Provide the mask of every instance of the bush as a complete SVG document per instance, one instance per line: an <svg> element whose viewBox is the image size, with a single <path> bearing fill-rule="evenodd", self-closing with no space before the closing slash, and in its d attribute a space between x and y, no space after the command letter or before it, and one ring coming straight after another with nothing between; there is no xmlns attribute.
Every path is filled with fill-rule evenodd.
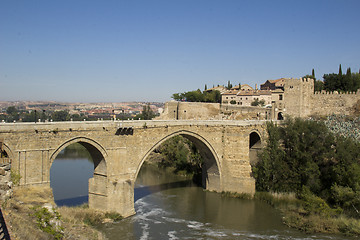
<svg viewBox="0 0 360 240"><path fill-rule="evenodd" d="M21 175L15 170L11 170L10 176L11 180L12 181L14 185L19 185L20 183Z"/></svg>
<svg viewBox="0 0 360 240"><path fill-rule="evenodd" d="M63 228L59 225L60 215L55 209L51 211L44 207L34 207L33 210L35 211L33 215L36 217L36 220L39 228L43 231L50 234L56 239L62 239L63 235Z"/></svg>

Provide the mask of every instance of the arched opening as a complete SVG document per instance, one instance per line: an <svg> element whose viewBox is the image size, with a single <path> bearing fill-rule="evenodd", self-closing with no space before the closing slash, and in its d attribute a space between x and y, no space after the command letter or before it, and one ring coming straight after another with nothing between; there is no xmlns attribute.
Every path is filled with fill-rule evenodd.
<svg viewBox="0 0 360 240"><path fill-rule="evenodd" d="M107 193L106 189L107 175L106 163L104 158L105 152L101 146L89 139L83 138L78 138L65 143L58 148L51 157L50 180L50 185L53 190L54 199L57 205L63 205L70 206L79 205L87 202L91 208L102 209L106 206L106 199Z"/></svg>
<svg viewBox="0 0 360 240"><path fill-rule="evenodd" d="M259 153L262 149L262 145L260 136L257 132L253 131L255 132L251 132L249 136L249 157L250 163L252 166L256 164L258 161L258 155Z"/></svg>
<svg viewBox="0 0 360 240"><path fill-rule="evenodd" d="M143 178L143 172L139 173L141 171L145 168L144 165L149 161L157 163L158 166L161 166L161 158L164 158L164 156L158 156L158 160L153 161L154 155L161 155L163 150L160 150L162 145L166 145L171 140L180 138L185 139L184 142L188 141L188 142L192 143L184 147L183 149L187 148L194 158L200 157L200 162L194 163L200 165L200 173L197 175L199 180L197 183L202 186L202 188L212 191L221 191L220 172L220 167L215 153L213 149L207 141L200 136L196 134L189 132L184 131L180 131L172 134L166 137L154 145L148 152L143 159L140 165L137 170L135 178L139 181L139 178ZM172 187L176 188L180 186L180 187L184 187L185 182L179 180L178 184L167 184L166 186L167 188ZM180 171L186 171L186 167L181 168L181 161L178 165ZM173 148L179 147L178 143L172 143ZM136 187L134 199L135 201L139 199L136 192ZM181 152L179 153L174 153L179 155L184 154ZM170 149L168 150L171 152L174 150ZM142 196L141 192L139 195Z"/></svg>
<svg viewBox="0 0 360 240"><path fill-rule="evenodd" d="M282 112L279 112L278 115L277 120L284 120L284 118Z"/></svg>
<svg viewBox="0 0 360 240"><path fill-rule="evenodd" d="M9 149L7 145L2 142L0 142L0 157L2 162L9 163L10 165L12 157L12 153L10 149Z"/></svg>

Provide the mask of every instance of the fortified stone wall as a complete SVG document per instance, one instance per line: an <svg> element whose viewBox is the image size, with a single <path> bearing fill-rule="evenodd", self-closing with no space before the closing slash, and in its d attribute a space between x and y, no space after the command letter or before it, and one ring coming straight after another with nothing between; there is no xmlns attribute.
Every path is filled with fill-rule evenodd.
<svg viewBox="0 0 360 240"><path fill-rule="evenodd" d="M312 110L312 104L311 97L314 91L314 83L313 79L305 79L299 78L301 79L286 79L284 90L284 114L289 115L295 117L305 117L311 114Z"/></svg>
<svg viewBox="0 0 360 240"><path fill-rule="evenodd" d="M160 116L155 119L158 120L211 120L215 119L217 120L222 119L219 117L220 109L220 103L210 103L188 102L182 102L172 101L165 103L164 112Z"/></svg>
<svg viewBox="0 0 360 240"><path fill-rule="evenodd" d="M224 104L226 105L221 105L221 118L225 120L265 120L272 119L272 114L271 116L272 111L271 108L256 107L250 106L241 106L233 105L235 106Z"/></svg>
<svg viewBox="0 0 360 240"><path fill-rule="evenodd" d="M335 114L342 114L349 115L353 113L354 106L360 98L360 90L356 93L347 93L327 92L323 91L314 93L314 80L309 78L305 79L299 78L301 79L287 79L285 86L284 93L285 114L295 117L308 117L312 115L322 115L320 116Z"/></svg>
<svg viewBox="0 0 360 240"><path fill-rule="evenodd" d="M211 103L189 102L177 102L173 101L165 103L164 112L155 120L263 120L272 119L271 112L271 108L253 107L246 106L228 105L222 105L218 103Z"/></svg>
<svg viewBox="0 0 360 240"><path fill-rule="evenodd" d="M319 92L315 93L312 97L312 115L325 115L336 114L351 115L354 110L354 106L360 98L360 92L358 89L357 93L343 93L331 92L333 93L327 92Z"/></svg>

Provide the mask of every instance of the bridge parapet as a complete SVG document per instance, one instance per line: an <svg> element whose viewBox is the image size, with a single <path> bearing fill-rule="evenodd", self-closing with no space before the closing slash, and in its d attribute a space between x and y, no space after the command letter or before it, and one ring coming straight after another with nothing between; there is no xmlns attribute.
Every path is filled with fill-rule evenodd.
<svg viewBox="0 0 360 240"><path fill-rule="evenodd" d="M251 169L249 157L250 134L255 132L262 141L266 135L266 121L262 120L157 120L132 120L128 121L99 121L27 123L0 123L0 137L4 144L4 148L12 162L12 167L22 176L20 185L42 184L49 185L51 164L61 150L74 143L80 143L88 149L94 160L94 177L89 180L89 207L109 211L116 211L125 216L129 216L134 213L134 203L133 188L138 173L143 163L151 152L165 141L177 135L181 135L194 142L205 160L203 171L203 179L204 187L210 190L255 193L255 183L251 175Z"/></svg>

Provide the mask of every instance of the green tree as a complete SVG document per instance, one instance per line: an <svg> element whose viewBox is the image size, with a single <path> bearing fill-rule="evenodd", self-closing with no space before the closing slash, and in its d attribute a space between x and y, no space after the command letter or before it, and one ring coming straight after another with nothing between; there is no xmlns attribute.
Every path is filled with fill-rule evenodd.
<svg viewBox="0 0 360 240"><path fill-rule="evenodd" d="M174 93L172 96L173 99L177 101L182 101L184 97L184 94L180 93Z"/></svg>
<svg viewBox="0 0 360 240"><path fill-rule="evenodd" d="M260 161L253 167L253 171L256 182L256 189L260 191L291 192L301 193L305 187L318 197L321 197L329 203L339 206L348 211L354 212L354 209L360 209L360 143L354 141L349 138L345 138L332 134L322 122L298 119L287 119L284 125L278 127L271 123L267 125L268 136L269 136L267 144L260 156Z"/></svg>
<svg viewBox="0 0 360 240"><path fill-rule="evenodd" d="M52 113L52 120L55 121L68 121L70 120L70 116L68 112L69 111L63 110L59 111L56 111Z"/></svg>
<svg viewBox="0 0 360 240"><path fill-rule="evenodd" d="M11 106L7 108L6 113L10 115L17 114L18 113L18 109L14 106Z"/></svg>
<svg viewBox="0 0 360 240"><path fill-rule="evenodd" d="M11 107L8 107L6 111L7 115L6 120L9 122L18 121L20 118L19 110L14 106L9 106Z"/></svg>
<svg viewBox="0 0 360 240"><path fill-rule="evenodd" d="M314 80L314 92L320 91L324 90L324 82L320 80Z"/></svg>
<svg viewBox="0 0 360 240"><path fill-rule="evenodd" d="M338 75L341 76L342 76L342 68L340 63L339 67L339 71Z"/></svg>
<svg viewBox="0 0 360 240"><path fill-rule="evenodd" d="M261 107L265 105L265 100L263 99L259 101L260 100L256 99L251 103L251 106L261 106Z"/></svg>
<svg viewBox="0 0 360 240"><path fill-rule="evenodd" d="M181 171L185 171L192 174L197 174L201 173L202 159L200 154L194 143L187 139L181 136L176 136L164 142L156 151L160 153L164 156L163 160L159 164L160 167L174 167L176 172Z"/></svg>
<svg viewBox="0 0 360 240"><path fill-rule="evenodd" d="M205 102L220 103L221 101L221 93L217 90L216 90L209 92L205 92L207 91L201 92L199 88L198 90L181 93L176 93L172 95L172 97L174 100L181 101L186 100L184 101L193 102Z"/></svg>
<svg viewBox="0 0 360 240"><path fill-rule="evenodd" d="M155 115L150 106L150 103L147 103L147 104L143 106L142 117L143 120L150 120L155 117Z"/></svg>
<svg viewBox="0 0 360 240"><path fill-rule="evenodd" d="M226 89L227 88L229 90L233 87L229 79Z"/></svg>

